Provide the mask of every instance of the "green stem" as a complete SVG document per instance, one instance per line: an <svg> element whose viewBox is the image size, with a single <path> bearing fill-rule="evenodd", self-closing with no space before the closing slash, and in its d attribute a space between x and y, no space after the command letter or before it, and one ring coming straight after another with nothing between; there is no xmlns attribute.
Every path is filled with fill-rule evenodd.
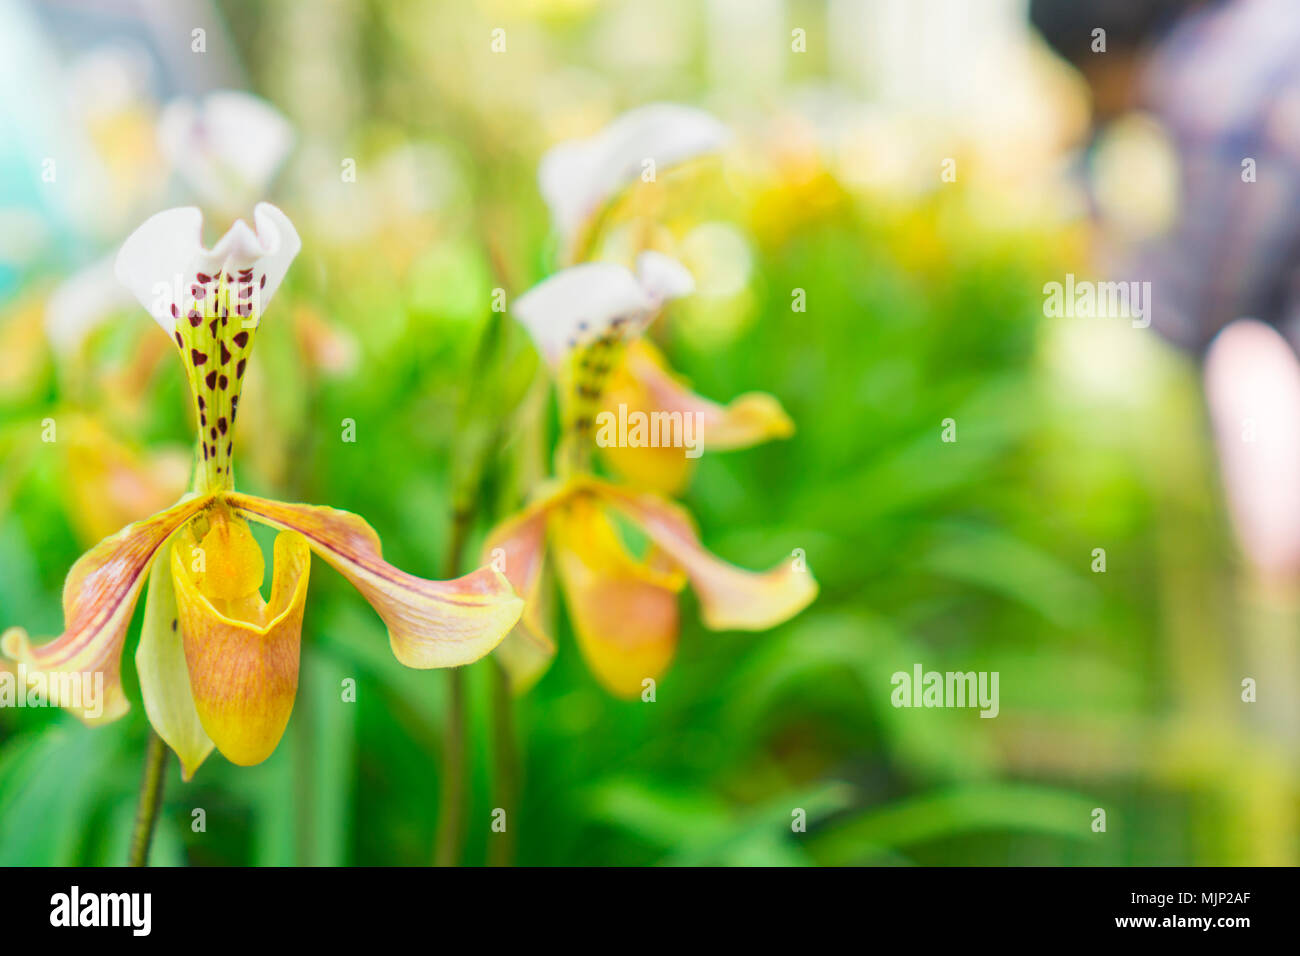
<svg viewBox="0 0 1300 956"><path fill-rule="evenodd" d="M146 866L159 811L165 782L164 773L169 749L160 737L150 728L149 739L136 818L133 830L127 866L138 867Z"/></svg>
<svg viewBox="0 0 1300 956"><path fill-rule="evenodd" d="M442 758L441 792L433 861L435 866L443 867L454 866L459 862L463 845L466 796L466 693L464 668L453 668L448 671L448 705L446 730ZM463 552L473 520L477 498L476 494L467 505L455 507L450 541L444 567L443 578L450 579L458 576Z"/></svg>
<svg viewBox="0 0 1300 956"><path fill-rule="evenodd" d="M493 779L496 805L505 811L506 827L504 832L492 834L488 849L487 859L490 866L511 866L514 858L518 812L519 776L519 757L514 718L513 696L508 676L501 665L494 660L492 686L493 716Z"/></svg>

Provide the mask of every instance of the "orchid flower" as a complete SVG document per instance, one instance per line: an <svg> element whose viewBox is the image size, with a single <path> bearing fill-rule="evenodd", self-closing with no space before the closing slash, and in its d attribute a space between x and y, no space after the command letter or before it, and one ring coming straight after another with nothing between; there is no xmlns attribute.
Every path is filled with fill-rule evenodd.
<svg viewBox="0 0 1300 956"><path fill-rule="evenodd" d="M550 149L540 161L539 185L565 249L574 250L601 208L622 189L638 179L648 159L660 171L714 151L726 144L731 136L726 126L702 109L661 102L630 110L591 138L564 142Z"/></svg>
<svg viewBox="0 0 1300 956"><path fill-rule="evenodd" d="M669 445L598 442L603 458L617 474L637 485L666 494L679 493L688 478L693 457L702 449L713 451L744 448L770 439L790 437L794 425L775 398L764 393L747 393L722 406L693 392L667 368L657 350L639 335L668 301L692 293L695 280L679 262L653 250L639 255L635 272L613 263L590 263L565 269L525 293L516 304L513 312L527 327L557 377L566 429L562 445L569 455L585 453L590 430L604 417L667 415L695 428L695 449Z"/></svg>
<svg viewBox="0 0 1300 956"><path fill-rule="evenodd" d="M195 191L200 199L218 209L241 208L251 199L264 193L293 146L294 132L288 120L272 104L245 92L223 90L210 93L198 101L180 98L168 102L159 119L157 133L160 149L182 180Z"/></svg>
<svg viewBox="0 0 1300 956"><path fill-rule="evenodd" d="M700 600L705 625L713 629L763 630L796 615L816 597L817 585L811 573L792 560L760 574L735 567L704 550L689 513L657 493L627 489L590 475L587 456L608 380L621 353L667 301L690 292L694 284L683 266L657 252L641 254L635 272L611 263L586 264L563 271L521 297L514 309L557 374L563 433L557 457L558 480L545 487L533 503L495 528L486 541L484 554L499 566L526 603L521 622L497 652L516 689L528 686L545 669L556 649L546 624L546 597L542 584L547 553L553 558L581 650L600 683L619 696L633 696L665 670L674 655L678 632L677 595L689 582ZM619 532L619 522L631 524L650 541L647 554L634 554Z"/></svg>
<svg viewBox="0 0 1300 956"><path fill-rule="evenodd" d="M236 492L231 458L243 376L261 318L302 244L289 218L265 202L254 209L255 230L239 220L212 248L201 245L202 214L195 208L169 209L150 218L128 238L117 258L116 274L175 342L186 370L199 429L193 490L171 506L104 539L76 562L64 583L65 632L47 643L33 645L22 628L10 628L0 641L5 653L35 671L103 682L101 698L92 709L71 680L53 698L90 724L117 719L129 709L120 678L120 661L129 622L147 576L149 581L144 624L136 660L146 712L157 733L178 753L186 780L215 747L235 764L254 765L272 754L287 724L297 689L301 631L312 551L351 581L384 620L398 661L413 668L453 667L474 661L493 649L521 615L522 605L503 576L488 567L448 582L413 577L383 560L378 534L358 516L332 508L280 502ZM262 598L265 559L248 526L250 520L276 529L270 600Z"/></svg>

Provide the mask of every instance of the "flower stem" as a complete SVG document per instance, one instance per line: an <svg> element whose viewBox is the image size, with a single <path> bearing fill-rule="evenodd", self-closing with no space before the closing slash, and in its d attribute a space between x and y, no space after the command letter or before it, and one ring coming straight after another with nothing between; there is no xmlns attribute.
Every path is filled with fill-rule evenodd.
<svg viewBox="0 0 1300 956"><path fill-rule="evenodd" d="M167 761L168 747L151 727L150 732L136 818L133 829L127 866L138 867L146 866L159 811L165 783L164 772Z"/></svg>
<svg viewBox="0 0 1300 956"><path fill-rule="evenodd" d="M466 795L465 765L466 761L466 693L464 668L453 668L448 671L448 705L442 760L441 791L433 861L435 866L443 867L454 866L459 862L463 845ZM463 552L475 514L477 498L475 493L467 503L454 507L451 536L445 560L443 578L450 579L458 576Z"/></svg>
<svg viewBox="0 0 1300 956"><path fill-rule="evenodd" d="M493 833L488 848L487 861L490 866L512 866L516 842L519 784L519 756L514 719L513 696L508 676L502 666L494 661L492 680L493 722L493 774L495 805L506 812L506 830L500 833Z"/></svg>

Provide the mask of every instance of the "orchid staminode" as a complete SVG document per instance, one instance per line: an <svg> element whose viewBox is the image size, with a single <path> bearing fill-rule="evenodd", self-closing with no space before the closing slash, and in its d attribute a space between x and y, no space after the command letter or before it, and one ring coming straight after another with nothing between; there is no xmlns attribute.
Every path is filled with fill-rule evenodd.
<svg viewBox="0 0 1300 956"><path fill-rule="evenodd" d="M522 619L497 655L517 688L526 687L542 673L556 650L545 621L542 579L548 553L556 565L580 648L597 679L616 696L635 696L647 678L657 678L673 659L678 633L677 595L689 582L700 599L704 624L713 629L764 630L787 620L808 605L818 593L812 572L789 561L761 574L734 567L704 550L689 513L656 492L627 489L591 475L589 465L592 434L610 376L638 335L668 301L690 293L695 285L685 267L658 252L638 256L636 272L611 263L587 264L564 270L521 297L514 309L556 374L563 432L557 453L558 480L546 486L527 509L498 525L485 543L484 558L496 561L526 603ZM619 520L637 527L651 544L645 555L634 553L617 530Z"/></svg>
<svg viewBox="0 0 1300 956"><path fill-rule="evenodd" d="M379 536L362 518L337 509L262 499L235 491L232 454L241 387L261 317L302 245L292 223L279 209L263 202L254 209L254 229L239 220L210 250L201 244L202 214L195 208L172 209L151 217L127 239L116 261L116 274L176 344L186 370L199 431L193 489L175 504L104 539L75 563L64 584L64 634L34 646L23 628L10 628L0 641L5 653L31 670L72 677L100 675L104 695L92 714L82 694L55 700L91 724L121 717L129 706L120 681L120 660L131 616L147 577L150 585L137 660L146 713L158 734L179 755L186 780L215 747L235 764L254 765L272 754L288 722L296 694L302 624L312 551L350 580L387 624L392 651L400 662L415 669L467 665L493 650L520 617L523 606L504 576L487 566L453 581L426 580L383 561ZM247 521L276 528L270 601L261 595L266 564Z"/></svg>

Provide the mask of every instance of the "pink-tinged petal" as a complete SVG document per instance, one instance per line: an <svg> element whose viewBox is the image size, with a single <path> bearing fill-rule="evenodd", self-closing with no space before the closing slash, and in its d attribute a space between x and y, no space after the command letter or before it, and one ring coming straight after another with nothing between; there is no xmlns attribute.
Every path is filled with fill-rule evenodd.
<svg viewBox="0 0 1300 956"><path fill-rule="evenodd" d="M528 508L497 526L489 535L483 549L483 561L504 575L525 604L519 621L494 652L510 679L511 686L516 692L523 693L538 680L549 666L556 649L546 623L550 612L543 585L549 502L543 501Z"/></svg>
<svg viewBox="0 0 1300 956"><path fill-rule="evenodd" d="M641 528L688 576L700 601L704 624L714 630L763 630L778 625L801 611L815 599L819 588L810 571L792 559L766 572L750 572L724 562L703 548L691 518L684 509L656 495L631 491L607 483L592 481L591 486L598 495Z"/></svg>
<svg viewBox="0 0 1300 956"><path fill-rule="evenodd" d="M589 495L578 494L554 510L550 523L551 544L570 616L581 652L595 676L611 692L622 697L634 697L642 691L644 680L659 678L675 655L679 629L678 594L685 583L684 576L654 555L648 562L632 558L600 504Z"/></svg>
<svg viewBox="0 0 1300 956"><path fill-rule="evenodd" d="M213 501L211 495L185 498L167 510L129 526L96 545L74 564L65 581L63 597L65 632L48 643L33 647L25 630L16 627L8 630L0 641L4 654L25 664L30 671L43 671L50 675L51 699L91 724L107 722L123 715L129 708L120 682L120 660L125 634L149 568L168 537ZM94 700L94 683L102 681L102 699ZM67 675L68 687L60 687L66 681L53 679L58 675Z"/></svg>
<svg viewBox="0 0 1300 956"><path fill-rule="evenodd" d="M274 752L291 716L298 683L300 640L310 567L310 552L303 536L290 530L280 533L275 541L272 598L266 603L258 592L263 568L260 557L255 562L252 591L234 596L232 585L249 568L241 566L234 575L217 568L240 560L255 543L243 522L231 521L221 534L208 533L201 546L207 554L206 571L195 574L187 557L196 544L188 529L183 531L172 554L172 570L189 684L202 729L226 758L237 765L250 766L262 762Z"/></svg>
<svg viewBox="0 0 1300 956"><path fill-rule="evenodd" d="M488 566L451 581L430 580L411 575L382 560L379 535L357 515L327 507L283 503L232 492L225 497L229 504L245 517L284 530L295 530L304 536L312 550L345 576L375 608L387 625L394 655L406 666L424 669L469 664L493 650L520 618L525 603L515 595L504 575Z"/></svg>

